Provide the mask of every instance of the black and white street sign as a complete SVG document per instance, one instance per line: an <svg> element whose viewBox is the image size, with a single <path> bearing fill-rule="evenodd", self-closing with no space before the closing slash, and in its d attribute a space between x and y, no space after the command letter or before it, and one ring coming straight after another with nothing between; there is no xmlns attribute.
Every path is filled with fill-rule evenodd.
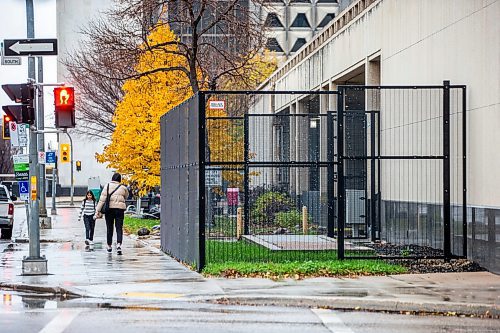
<svg viewBox="0 0 500 333"><path fill-rule="evenodd" d="M53 55L57 55L57 39L4 39L4 56L32 56Z"/></svg>
<svg viewBox="0 0 500 333"><path fill-rule="evenodd" d="M2 55L1 60L1 64L4 65L21 65L21 57L3 57Z"/></svg>
<svg viewBox="0 0 500 333"><path fill-rule="evenodd" d="M21 57L15 56L17 57L4 57L3 52L3 42L1 42L0 56L1 60L1 65L21 65Z"/></svg>

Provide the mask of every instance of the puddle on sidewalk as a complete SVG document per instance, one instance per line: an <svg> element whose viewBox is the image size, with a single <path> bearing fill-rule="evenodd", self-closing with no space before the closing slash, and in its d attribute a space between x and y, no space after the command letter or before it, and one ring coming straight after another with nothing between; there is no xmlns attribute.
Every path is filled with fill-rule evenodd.
<svg viewBox="0 0 500 333"><path fill-rule="evenodd" d="M38 310L85 307L86 308L107 308L110 304L101 299L83 298L68 298L61 296L56 296L50 293L42 293L18 291L4 289L0 289L0 313L18 312L21 311Z"/></svg>

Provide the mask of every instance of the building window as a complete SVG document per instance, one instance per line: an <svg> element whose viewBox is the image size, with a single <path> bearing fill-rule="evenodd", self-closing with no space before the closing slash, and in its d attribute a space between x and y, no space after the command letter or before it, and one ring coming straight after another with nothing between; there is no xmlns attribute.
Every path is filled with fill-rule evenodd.
<svg viewBox="0 0 500 333"><path fill-rule="evenodd" d="M336 3L339 1L335 0L317 0L317 3Z"/></svg>
<svg viewBox="0 0 500 333"><path fill-rule="evenodd" d="M295 52L299 50L302 46L306 44L306 39L304 38L297 38L297 39L293 46L291 50L291 52Z"/></svg>
<svg viewBox="0 0 500 333"><path fill-rule="evenodd" d="M279 28L283 27L283 25L280 20L276 13L269 13L265 21L265 26L268 27Z"/></svg>
<svg viewBox="0 0 500 333"><path fill-rule="evenodd" d="M309 0L290 0L289 3L311 3L311 1Z"/></svg>
<svg viewBox="0 0 500 333"><path fill-rule="evenodd" d="M299 13L301 14L298 14L291 25L291 27L310 27L310 25L305 14L303 13Z"/></svg>
<svg viewBox="0 0 500 333"><path fill-rule="evenodd" d="M267 42L266 43L266 47L269 51L278 52L284 52L283 50L276 39L274 38L268 38Z"/></svg>
<svg viewBox="0 0 500 333"><path fill-rule="evenodd" d="M334 13L328 13L318 25L318 27L322 28L326 26L328 23L334 19L335 15Z"/></svg>

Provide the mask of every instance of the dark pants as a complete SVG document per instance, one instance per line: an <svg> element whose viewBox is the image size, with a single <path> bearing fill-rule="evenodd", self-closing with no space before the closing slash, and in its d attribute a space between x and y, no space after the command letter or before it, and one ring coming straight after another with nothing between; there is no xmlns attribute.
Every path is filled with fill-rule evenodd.
<svg viewBox="0 0 500 333"><path fill-rule="evenodd" d="M84 215L83 217L86 233L86 239L93 241L94 232L95 226L95 220L94 220L92 215Z"/></svg>
<svg viewBox="0 0 500 333"><path fill-rule="evenodd" d="M124 211L123 209L111 208L107 214L105 214L105 217L107 229L107 243L110 247L112 245L113 235L113 224L115 225L117 236L117 243L120 244L122 243L123 231Z"/></svg>

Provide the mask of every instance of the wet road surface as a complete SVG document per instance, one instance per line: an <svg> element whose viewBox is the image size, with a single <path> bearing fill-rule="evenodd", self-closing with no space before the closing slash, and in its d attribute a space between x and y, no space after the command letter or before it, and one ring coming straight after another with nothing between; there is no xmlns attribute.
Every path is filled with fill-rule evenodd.
<svg viewBox="0 0 500 333"><path fill-rule="evenodd" d="M50 333L67 332L119 332L123 333L132 332L255 332L317 333L321 332L350 333L379 332L395 333L408 332L498 332L500 328L500 320L489 319L434 316L422 316L359 312L342 312L323 309L306 309L290 307L250 306L236 306L202 303L181 302L172 301L169 307L164 308L129 306L125 304L111 308L104 300L86 299L60 300L43 294L22 293L3 290L0 294L0 328L1 333L36 332Z"/></svg>

